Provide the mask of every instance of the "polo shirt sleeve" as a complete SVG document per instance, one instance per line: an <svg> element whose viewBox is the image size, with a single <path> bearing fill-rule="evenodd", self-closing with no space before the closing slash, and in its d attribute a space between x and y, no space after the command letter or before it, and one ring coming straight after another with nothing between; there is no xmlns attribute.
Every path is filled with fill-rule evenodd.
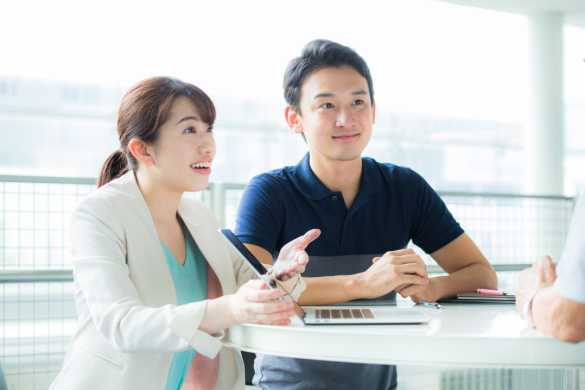
<svg viewBox="0 0 585 390"><path fill-rule="evenodd" d="M568 299L582 303L585 303L585 199L582 194L574 210L573 216L565 247L557 268L557 279L554 284L554 288L557 293Z"/></svg>
<svg viewBox="0 0 585 390"><path fill-rule="evenodd" d="M413 242L428 254L430 254L442 248L465 232L454 218L443 201L422 176L411 170L412 175L410 183L411 215L413 215L411 234Z"/></svg>
<svg viewBox="0 0 585 390"><path fill-rule="evenodd" d="M275 183L270 179L268 175L264 174L253 178L245 188L240 201L236 221L235 233L242 242L259 246L265 249L270 253L274 253L279 233L281 229L284 214L282 201Z"/></svg>

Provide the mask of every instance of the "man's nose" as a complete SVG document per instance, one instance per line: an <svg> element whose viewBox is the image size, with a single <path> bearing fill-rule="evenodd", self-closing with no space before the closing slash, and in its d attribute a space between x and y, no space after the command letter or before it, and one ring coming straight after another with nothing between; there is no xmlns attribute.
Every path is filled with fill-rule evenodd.
<svg viewBox="0 0 585 390"><path fill-rule="evenodd" d="M336 126L341 127L350 127L353 123L354 119L353 114L351 110L345 109L341 109L338 113L336 120Z"/></svg>

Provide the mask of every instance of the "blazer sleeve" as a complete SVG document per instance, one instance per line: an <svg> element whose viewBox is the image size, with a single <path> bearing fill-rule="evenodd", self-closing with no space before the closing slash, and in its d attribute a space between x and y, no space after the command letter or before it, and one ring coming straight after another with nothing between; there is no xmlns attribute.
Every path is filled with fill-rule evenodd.
<svg viewBox="0 0 585 390"><path fill-rule="evenodd" d="M119 211L104 199L90 196L80 203L72 215L70 230L71 259L75 277L82 289L75 294L82 293L97 331L121 352L154 352L165 353L178 352L192 347L200 353L211 358L217 355L222 345L223 331L213 336L197 329L206 310L207 300L183 305L165 304L159 307L149 307L142 302L136 286L130 277L128 266L126 262L127 252L125 225Z"/></svg>

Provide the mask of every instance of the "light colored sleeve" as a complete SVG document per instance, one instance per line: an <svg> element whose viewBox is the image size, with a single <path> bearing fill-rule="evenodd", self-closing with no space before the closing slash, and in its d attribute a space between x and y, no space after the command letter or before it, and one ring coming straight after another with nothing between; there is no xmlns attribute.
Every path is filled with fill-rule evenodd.
<svg viewBox="0 0 585 390"><path fill-rule="evenodd" d="M554 288L557 293L568 299L582 303L585 303L585 196L581 195L574 209L571 225L561 259L558 264L557 269L557 279L554 284Z"/></svg>
<svg viewBox="0 0 585 390"><path fill-rule="evenodd" d="M83 298L87 304L92 320L99 333L121 352L154 352L165 353L178 352L192 347L202 354L211 358L217 355L222 345L223 331L213 336L197 329L206 310L207 300L179 306L172 304L165 304L159 307L146 306L142 301L136 286L129 274L129 268L126 262L127 251L125 226L119 214L104 200L90 196L80 203L72 215L70 233L70 242L72 262L75 277L81 287ZM152 286L154 290L162 286Z"/></svg>

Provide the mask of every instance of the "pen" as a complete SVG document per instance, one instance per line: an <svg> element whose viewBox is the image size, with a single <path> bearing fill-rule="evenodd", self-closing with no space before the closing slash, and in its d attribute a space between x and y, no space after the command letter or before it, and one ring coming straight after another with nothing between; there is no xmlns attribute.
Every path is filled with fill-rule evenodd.
<svg viewBox="0 0 585 390"><path fill-rule="evenodd" d="M508 295L508 293L504 291L500 290L479 289L478 289L475 291L478 293L490 295Z"/></svg>
<svg viewBox="0 0 585 390"><path fill-rule="evenodd" d="M430 302L422 301L418 303L420 304L419 305L426 307L430 307L440 309L442 309L442 307L439 303L435 302Z"/></svg>

